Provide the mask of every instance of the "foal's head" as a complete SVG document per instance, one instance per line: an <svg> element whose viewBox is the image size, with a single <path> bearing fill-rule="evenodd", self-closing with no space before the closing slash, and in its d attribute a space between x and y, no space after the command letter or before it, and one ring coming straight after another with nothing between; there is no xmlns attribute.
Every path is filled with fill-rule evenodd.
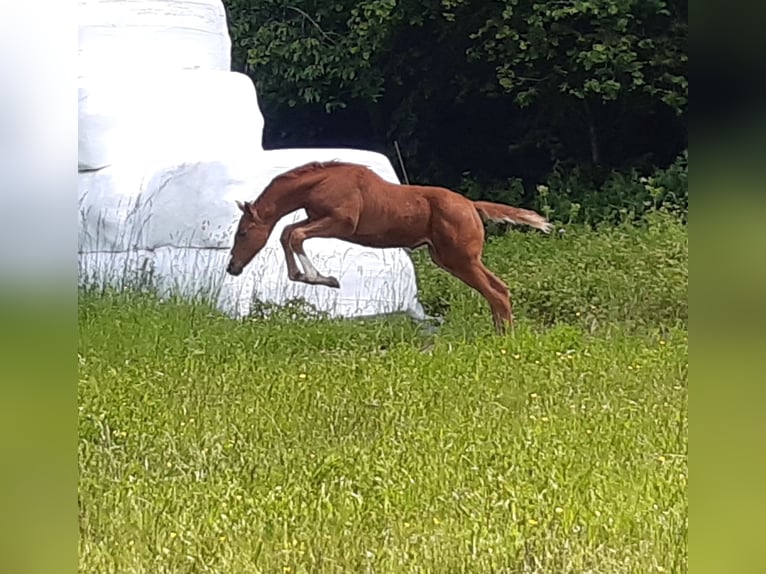
<svg viewBox="0 0 766 574"><path fill-rule="evenodd" d="M234 276L240 275L245 267L264 246L269 238L270 228L262 222L254 205L248 202L244 203L237 201L237 205L242 212L234 238L234 242L231 252L231 259L225 271Z"/></svg>

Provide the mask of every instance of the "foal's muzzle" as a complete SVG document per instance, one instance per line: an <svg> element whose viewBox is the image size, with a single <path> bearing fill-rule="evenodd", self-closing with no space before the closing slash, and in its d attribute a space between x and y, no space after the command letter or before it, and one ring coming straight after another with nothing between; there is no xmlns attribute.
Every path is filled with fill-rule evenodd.
<svg viewBox="0 0 766 574"><path fill-rule="evenodd" d="M227 273L228 273L233 276L238 276L242 273L243 269L242 266L238 265L232 260L231 260L228 265L226 269Z"/></svg>

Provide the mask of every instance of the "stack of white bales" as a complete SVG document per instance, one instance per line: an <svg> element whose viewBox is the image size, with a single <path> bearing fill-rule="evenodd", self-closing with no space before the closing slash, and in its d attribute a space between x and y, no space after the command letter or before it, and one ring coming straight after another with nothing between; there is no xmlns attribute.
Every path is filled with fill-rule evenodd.
<svg viewBox="0 0 766 574"><path fill-rule="evenodd" d="M253 84L247 76L230 71L230 40L221 0L80 0L79 105L79 142L80 280L84 283L124 286L148 281L164 296L172 293L187 297L208 297L225 313L239 317L248 313L254 300L281 304L298 296L333 316L356 316L402 312L422 317L413 266L405 251L398 249L367 249L334 239L312 239L306 242L307 253L321 272L339 277L340 289L289 282L278 237L282 227L305 216L301 210L285 217L276 227L266 247L237 279L226 274L225 269L239 212L234 200L254 200L275 175L310 161L337 159L365 164L389 181L399 181L389 161L381 154L351 149L288 149L265 151L262 147L263 120Z"/></svg>

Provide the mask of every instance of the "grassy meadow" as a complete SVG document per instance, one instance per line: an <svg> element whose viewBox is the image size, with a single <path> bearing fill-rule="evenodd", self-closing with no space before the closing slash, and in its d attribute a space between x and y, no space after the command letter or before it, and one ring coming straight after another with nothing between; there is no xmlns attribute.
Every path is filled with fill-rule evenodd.
<svg viewBox="0 0 766 574"><path fill-rule="evenodd" d="M487 240L485 263L509 283L518 327L505 337L494 336L488 308L480 296L430 263L423 251L413 253L426 311L445 320L434 330L403 317L363 320L328 320L293 308L236 323L201 305L157 301L147 294L82 291L79 306L79 571L90 573L540 573L640 574L687 571L687 240L685 228L658 214L640 227L625 225L594 230L576 226L550 236L516 230Z"/></svg>

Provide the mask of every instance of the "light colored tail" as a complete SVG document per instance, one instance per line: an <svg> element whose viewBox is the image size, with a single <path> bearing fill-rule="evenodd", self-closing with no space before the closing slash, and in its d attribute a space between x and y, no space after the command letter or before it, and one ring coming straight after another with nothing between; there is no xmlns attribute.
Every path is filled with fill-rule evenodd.
<svg viewBox="0 0 766 574"><path fill-rule="evenodd" d="M510 206L502 204L483 201L475 201L474 205L482 219L486 221L501 222L507 222L513 224L524 224L537 229L545 233L549 233L552 230L553 226L546 218L534 211Z"/></svg>

